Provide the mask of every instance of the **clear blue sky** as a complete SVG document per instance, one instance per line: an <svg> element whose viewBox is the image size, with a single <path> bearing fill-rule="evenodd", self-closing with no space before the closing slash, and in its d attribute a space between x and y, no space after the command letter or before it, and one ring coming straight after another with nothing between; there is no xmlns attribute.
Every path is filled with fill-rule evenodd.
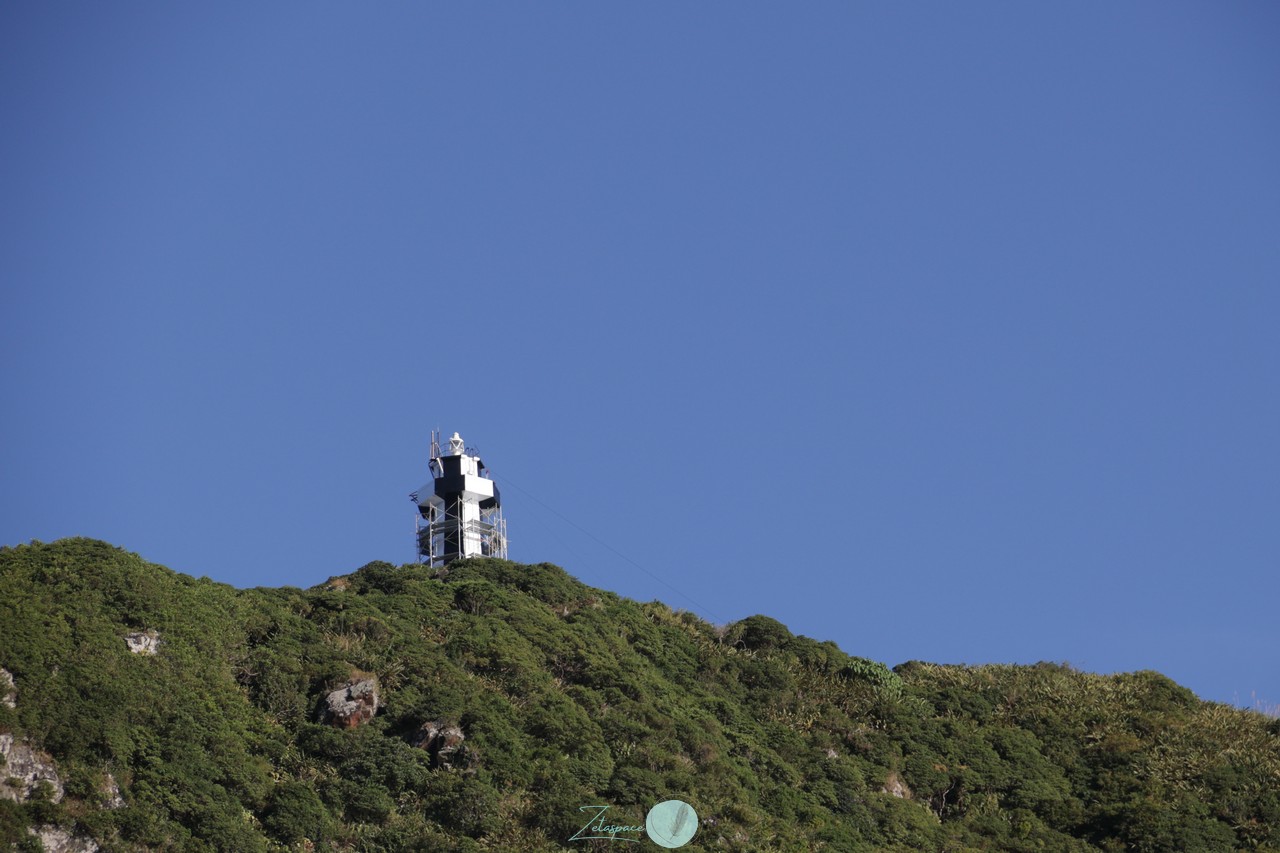
<svg viewBox="0 0 1280 853"><path fill-rule="evenodd" d="M429 429L459 430L502 477L514 559L555 562L588 583L728 621L761 611L850 652L889 662L1065 662L1097 672L1156 668L1213 700L1280 703L1280 50L1280 5L1272 3L267 3L84 3L0 6L0 395L0 543L98 536L175 569L243 586L317 583L376 559L413 558L411 491L426 481Z"/></svg>

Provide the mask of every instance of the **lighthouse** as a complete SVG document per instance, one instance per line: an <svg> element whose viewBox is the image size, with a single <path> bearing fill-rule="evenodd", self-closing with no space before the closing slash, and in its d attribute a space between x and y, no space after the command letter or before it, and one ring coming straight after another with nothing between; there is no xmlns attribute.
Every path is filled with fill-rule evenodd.
<svg viewBox="0 0 1280 853"><path fill-rule="evenodd" d="M417 506L416 531L418 562L433 566L442 566L456 559L471 557L507 557L507 541L505 521L502 517L500 495L488 469L473 448L468 448L456 431L449 440L447 450L442 451L438 433L433 430L431 441L431 459L429 465L433 479L410 496Z"/></svg>

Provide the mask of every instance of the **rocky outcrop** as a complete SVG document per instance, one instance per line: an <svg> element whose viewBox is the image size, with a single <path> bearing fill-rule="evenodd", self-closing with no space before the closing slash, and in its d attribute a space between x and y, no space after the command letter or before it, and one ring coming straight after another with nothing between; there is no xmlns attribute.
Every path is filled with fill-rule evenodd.
<svg viewBox="0 0 1280 853"><path fill-rule="evenodd" d="M108 772L100 789L101 801L102 806L107 809L117 809L123 807L125 803L117 782L112 774Z"/></svg>
<svg viewBox="0 0 1280 853"><path fill-rule="evenodd" d="M900 776L895 772L890 772L881 790L882 793L887 793L899 798L906 799L912 799L913 795L911 790Z"/></svg>
<svg viewBox="0 0 1280 853"><path fill-rule="evenodd" d="M38 838L45 853L97 853L100 849L99 845L91 839L75 835L60 827L49 825L28 828L29 834Z"/></svg>
<svg viewBox="0 0 1280 853"><path fill-rule="evenodd" d="M15 708L17 694L15 682L11 673L4 668L0 668L0 703L9 708Z"/></svg>
<svg viewBox="0 0 1280 853"><path fill-rule="evenodd" d="M24 741L17 741L12 734L0 734L0 755L4 760L2 764L3 780L0 780L0 798L21 802L31 799L44 783L49 786L51 802L58 803L63 799L64 789L52 758L34 749Z"/></svg>
<svg viewBox="0 0 1280 853"><path fill-rule="evenodd" d="M468 768L474 764L476 757L473 750L463 746L465 736L460 727L441 720L424 723L410 738L411 745L427 750L431 757L432 767L439 769L455 769Z"/></svg>
<svg viewBox="0 0 1280 853"><path fill-rule="evenodd" d="M160 637L159 632L152 630L137 632L133 632L125 636L125 641L130 651L135 654L157 655L160 644Z"/></svg>
<svg viewBox="0 0 1280 853"><path fill-rule="evenodd" d="M322 703L318 716L318 721L339 728L348 729L355 728L372 720L379 707L379 696L377 680L372 677L352 682L328 694Z"/></svg>

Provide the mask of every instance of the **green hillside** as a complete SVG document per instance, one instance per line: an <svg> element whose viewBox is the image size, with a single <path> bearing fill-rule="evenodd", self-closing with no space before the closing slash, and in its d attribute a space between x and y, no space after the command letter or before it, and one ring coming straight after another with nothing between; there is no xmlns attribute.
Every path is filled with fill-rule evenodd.
<svg viewBox="0 0 1280 853"><path fill-rule="evenodd" d="M1204 701L1156 672L1095 676L1057 665L960 667L912 662L891 670L757 616L720 628L659 603L639 603L582 585L556 566L473 559L441 571L374 563L310 589L239 589L176 573L99 541L73 539L0 549L0 666L12 675L11 704L1 701L0 845L39 850L36 832L103 850L657 850L642 833L622 832L616 840L570 840L592 816L580 807L607 804L612 825L640 825L652 804L680 798L695 808L702 824L686 850L1169 851L1280 850L1280 720Z"/></svg>

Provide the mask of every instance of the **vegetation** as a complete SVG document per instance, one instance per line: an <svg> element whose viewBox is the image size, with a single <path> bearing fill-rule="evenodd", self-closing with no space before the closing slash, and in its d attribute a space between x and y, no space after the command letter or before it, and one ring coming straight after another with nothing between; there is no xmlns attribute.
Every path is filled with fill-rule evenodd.
<svg viewBox="0 0 1280 853"><path fill-rule="evenodd" d="M96 840L104 850L261 851L287 849L383 851L618 849L608 840L568 841L588 819L581 806L608 804L614 825L639 825L652 804L677 797L693 805L703 823L687 850L1169 851L1280 850L1280 720L1207 702L1155 672L1100 677L1057 665L960 667L911 662L893 670L791 632L764 615L719 628L659 603L637 603L581 584L556 567L479 559L442 570L374 563L312 589L239 589L175 573L102 542L72 539L0 550L0 664L16 679L16 708L0 707L0 730L53 756L67 795L57 804L47 790L19 803L0 798L0 845L31 849L27 827L54 823ZM327 693L366 677L377 679L382 707L369 724L345 730L316 721ZM466 740L449 761L415 744L425 722L459 726ZM158 655L131 654L123 636L148 629L160 634ZM120 786L124 807L106 808L107 774Z"/></svg>

